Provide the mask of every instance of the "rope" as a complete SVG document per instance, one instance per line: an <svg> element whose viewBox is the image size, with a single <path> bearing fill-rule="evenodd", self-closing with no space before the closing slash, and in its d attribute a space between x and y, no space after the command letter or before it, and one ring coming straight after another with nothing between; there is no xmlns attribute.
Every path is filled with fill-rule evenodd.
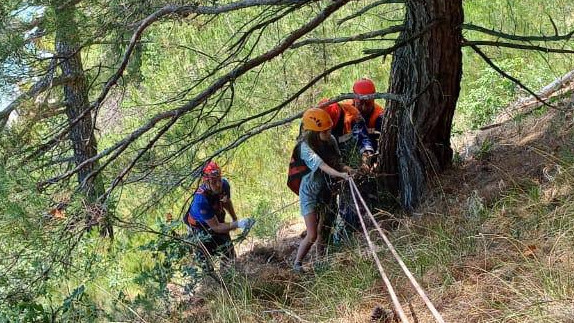
<svg viewBox="0 0 574 323"><path fill-rule="evenodd" d="M418 283L410 271L404 263L398 253L377 222L367 206L357 187L352 178L348 179L353 195L353 199L355 203L360 220L366 235L366 227L364 226L362 217L359 211L359 207L355 198L356 193L371 220L374 224L377 230L387 245L392 254L397 261L410 282L434 317L437 322L441 323L445 323L445 321L427 296L422 287ZM370 246L374 253L374 248L371 246L369 237L367 236Z"/></svg>
<svg viewBox="0 0 574 323"><path fill-rule="evenodd" d="M360 215L360 211L356 195L360 193L354 191L352 184L352 179L349 179L349 184L352 196L362 228L368 243L369 247L377 265L379 271L388 290L394 307L400 318L403 323L410 323L406 316L402 307L386 274L383 269L382 265L377 255L373 244L370 238L364 222Z"/></svg>

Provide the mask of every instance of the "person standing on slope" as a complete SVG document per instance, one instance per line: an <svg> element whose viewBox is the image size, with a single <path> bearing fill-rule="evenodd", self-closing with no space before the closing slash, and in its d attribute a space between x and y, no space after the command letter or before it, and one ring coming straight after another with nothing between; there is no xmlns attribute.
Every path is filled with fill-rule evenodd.
<svg viewBox="0 0 574 323"><path fill-rule="evenodd" d="M350 178L350 173L354 171L348 166L340 164L340 155L335 138L331 135L331 129L333 125L331 118L327 112L321 109L315 108L309 108L303 115L302 119L303 127L303 133L301 137L300 152L300 157L310 170L301 180L299 191L300 207L300 212L305 222L306 228L306 235L300 243L294 263L293 269L298 272L303 272L302 261L316 240L321 239L318 235L318 222L317 207L319 203L320 194L326 184L326 175L341 178L347 180Z"/></svg>
<svg viewBox="0 0 574 323"><path fill-rule="evenodd" d="M354 83L353 88L353 92L356 96L353 100L353 106L358 109L366 123L368 133L374 148L374 152L378 154L378 143L381 133L384 109L376 103L374 99L365 99L359 98L360 96L374 94L377 92L373 81L367 78L361 78Z"/></svg>

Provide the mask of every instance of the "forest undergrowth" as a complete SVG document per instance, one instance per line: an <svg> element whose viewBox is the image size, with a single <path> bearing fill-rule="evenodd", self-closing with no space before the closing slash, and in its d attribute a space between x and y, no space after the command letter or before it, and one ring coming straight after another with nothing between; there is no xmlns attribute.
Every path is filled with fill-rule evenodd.
<svg viewBox="0 0 574 323"><path fill-rule="evenodd" d="M574 139L574 104L571 90L559 100L554 100L553 107L540 107L493 126L452 140L458 155L454 167L439 177L423 205L412 215L394 213L390 219L386 210L372 209L386 228L393 228L387 234L404 261L447 322L571 322L574 318L574 264L570 256L574 250ZM223 287L211 278L204 279L192 293L184 293L180 287L170 285L170 312L161 318L168 321L213 322L392 322L392 304L363 237L357 234L352 242L342 247L331 247L327 258L312 262L307 273L302 275L292 273L290 266L304 227L300 221L282 225L273 240L249 239L241 244L237 272L222 279ZM372 226L370 235L379 247L377 252L407 314L412 322L434 322L433 318L396 263Z"/></svg>

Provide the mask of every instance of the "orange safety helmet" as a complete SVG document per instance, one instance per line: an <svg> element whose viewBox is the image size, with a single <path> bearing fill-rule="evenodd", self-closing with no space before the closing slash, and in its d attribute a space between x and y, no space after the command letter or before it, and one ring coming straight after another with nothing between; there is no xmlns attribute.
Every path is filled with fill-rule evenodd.
<svg viewBox="0 0 574 323"><path fill-rule="evenodd" d="M303 129L307 130L318 131L324 131L329 129L333 126L333 122L329 114L325 110L317 108L308 108L304 113L302 119L303 125Z"/></svg>
<svg viewBox="0 0 574 323"><path fill-rule="evenodd" d="M221 170L219 166L214 162L213 161L209 161L205 166L202 172L203 176L202 177L205 181L205 179L214 178L221 176Z"/></svg>
<svg viewBox="0 0 574 323"><path fill-rule="evenodd" d="M376 93L375 85L374 84L371 80L366 78L363 78L356 81L353 86L353 91L355 94L364 95L372 94Z"/></svg>

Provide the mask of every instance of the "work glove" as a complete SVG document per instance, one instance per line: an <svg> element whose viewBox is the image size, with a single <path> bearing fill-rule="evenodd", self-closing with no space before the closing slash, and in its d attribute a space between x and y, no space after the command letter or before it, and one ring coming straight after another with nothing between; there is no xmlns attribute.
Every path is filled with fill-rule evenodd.
<svg viewBox="0 0 574 323"><path fill-rule="evenodd" d="M255 220L251 218L245 218L238 220L237 223L238 228L245 229L250 229L253 225L255 222Z"/></svg>
<svg viewBox="0 0 574 323"><path fill-rule="evenodd" d="M351 177L352 176L347 173L343 173L343 174L342 178L346 181L348 181Z"/></svg>

